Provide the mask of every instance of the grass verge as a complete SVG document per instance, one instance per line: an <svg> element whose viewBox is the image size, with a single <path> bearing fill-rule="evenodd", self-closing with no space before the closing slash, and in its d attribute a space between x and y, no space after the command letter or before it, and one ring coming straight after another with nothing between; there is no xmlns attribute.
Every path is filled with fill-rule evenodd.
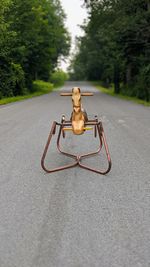
<svg viewBox="0 0 150 267"><path fill-rule="evenodd" d="M38 96L49 93L53 90L54 86L53 84L39 80L35 81L34 80L33 87L33 93L28 94L21 96L10 97L1 99L0 101L0 105L2 105L18 101L27 99Z"/></svg>
<svg viewBox="0 0 150 267"><path fill-rule="evenodd" d="M135 102L136 103L141 104L145 106L150 106L150 102L147 102L143 100L139 99L135 97L127 96L120 93L121 94L115 94L114 91L113 87L109 88L106 88L102 86L97 82L92 82L96 88L100 90L102 92L115 97L126 100Z"/></svg>

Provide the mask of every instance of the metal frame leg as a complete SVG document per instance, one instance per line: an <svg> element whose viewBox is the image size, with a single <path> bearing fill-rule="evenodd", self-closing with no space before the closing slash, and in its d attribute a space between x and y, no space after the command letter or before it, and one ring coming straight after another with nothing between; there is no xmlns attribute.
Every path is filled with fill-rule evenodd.
<svg viewBox="0 0 150 267"><path fill-rule="evenodd" d="M97 151L81 155L77 155L69 153L64 151L60 148L60 144L61 134L65 137L63 129L67 126L71 127L72 126L71 121L66 121L63 117L61 123L53 122L53 124L47 141L43 154L41 161L41 165L44 170L48 173L50 173L63 170L77 166L81 167L81 168L89 170L103 175L108 173L110 171L111 167L111 160L105 135L101 120L99 123L97 119L86 122L86 126L94 126L94 133L95 137L98 135L100 143L98 148ZM65 156L73 158L75 161L74 163L66 165L52 169L48 169L45 165L45 160L48 149L53 135L55 134L57 126L59 126L59 130L57 140L57 147L59 152ZM106 153L108 162L108 166L106 170L101 170L92 168L81 163L82 159L88 157L93 156L99 154L103 145L103 143Z"/></svg>
<svg viewBox="0 0 150 267"><path fill-rule="evenodd" d="M79 165L80 167L91 171L96 173L104 175L108 173L110 170L112 165L110 156L107 143L106 140L105 134L103 129L102 122L101 122L97 124L97 128L99 136L100 142L100 148L98 153L99 153L102 147L102 144L104 144L105 149L107 157L108 162L108 166L106 170L103 170L95 169L81 163L81 161L79 161ZM92 154L93 153L89 154L88 154L80 156L80 160L82 160L82 158L86 158L85 157L94 155L94 153ZM95 154L97 154L96 152Z"/></svg>
<svg viewBox="0 0 150 267"><path fill-rule="evenodd" d="M52 169L48 169L45 165L45 160L47 153L52 137L55 133L57 125L60 125L55 122L54 121L48 138L48 139L43 153L41 161L41 165L45 172L46 171L48 173L56 172L59 171L74 167L74 166L78 165L78 162L74 162L76 163L66 165ZM61 124L60 126L59 134L58 137L58 141L60 138L62 126ZM61 153L65 154L62 152L61 152ZM67 153L66 154L67 156Z"/></svg>

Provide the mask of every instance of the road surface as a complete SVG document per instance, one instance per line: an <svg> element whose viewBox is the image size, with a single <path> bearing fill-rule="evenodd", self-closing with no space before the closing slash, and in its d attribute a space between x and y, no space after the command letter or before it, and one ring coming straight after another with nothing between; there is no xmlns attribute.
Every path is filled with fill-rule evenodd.
<svg viewBox="0 0 150 267"><path fill-rule="evenodd" d="M50 94L0 107L0 267L150 267L150 108L106 95L98 91L91 84L83 82L69 82L61 90L69 90L74 86L80 86L82 90L95 92L94 97L85 97L82 102L90 117L96 114L102 119L108 143L113 165L110 173L104 176L81 169L79 167L51 174L45 174L40 165L40 161L52 122L61 118L61 114L65 114L70 118L71 108L71 100L66 97L59 97L59 92L55 91ZM73 150L79 152L91 149L96 146L96 141L92 136L92 132L88 132L80 138L67 133L67 137L62 143L68 151ZM68 159L58 154L55 148L55 138L51 148L51 154L48 154L47 164L51 162L51 166L67 163ZM104 154L100 158L88 159L87 163L99 166L104 164Z"/></svg>

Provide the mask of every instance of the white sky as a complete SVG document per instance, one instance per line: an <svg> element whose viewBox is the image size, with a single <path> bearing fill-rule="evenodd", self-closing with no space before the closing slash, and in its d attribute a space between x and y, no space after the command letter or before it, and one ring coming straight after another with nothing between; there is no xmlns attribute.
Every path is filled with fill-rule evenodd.
<svg viewBox="0 0 150 267"><path fill-rule="evenodd" d="M65 13L67 17L66 20L66 26L71 35L72 39L72 49L73 51L74 47L75 36L79 36L83 35L83 32L78 25L82 25L85 18L86 20L87 16L87 12L85 7L82 7L84 1L82 0L61 0L61 3ZM68 62L64 63L65 62L62 62L61 66L65 71L67 67L68 66Z"/></svg>

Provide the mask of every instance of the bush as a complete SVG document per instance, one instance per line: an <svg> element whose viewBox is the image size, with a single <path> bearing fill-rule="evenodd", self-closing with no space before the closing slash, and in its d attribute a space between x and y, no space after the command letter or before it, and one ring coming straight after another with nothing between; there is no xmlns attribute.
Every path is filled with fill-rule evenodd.
<svg viewBox="0 0 150 267"><path fill-rule="evenodd" d="M46 82L41 80L37 80L33 82L33 85L32 92L35 93L39 92L44 93L50 93L48 92L52 91L53 87L53 84L51 83Z"/></svg>
<svg viewBox="0 0 150 267"><path fill-rule="evenodd" d="M68 80L68 74L62 71L62 70L59 70L55 71L55 72L51 74L50 80L54 85L59 86L63 85L66 80Z"/></svg>
<svg viewBox="0 0 150 267"><path fill-rule="evenodd" d="M148 103L150 100L150 64L146 66L145 66L141 69L140 73L137 79L136 93L138 98L146 100Z"/></svg>
<svg viewBox="0 0 150 267"><path fill-rule="evenodd" d="M25 77L24 72L20 64L11 63L12 73L12 78L13 94L15 96L19 95L23 95L26 94L28 92L26 88L25 87Z"/></svg>
<svg viewBox="0 0 150 267"><path fill-rule="evenodd" d="M0 75L1 79L0 84L0 98L6 97L10 97L18 95L22 95L27 93L27 91L25 88L25 81L24 72L20 64L10 63L9 65L6 61L6 63L2 63L4 64L0 66Z"/></svg>
<svg viewBox="0 0 150 267"><path fill-rule="evenodd" d="M8 67L8 65L4 63L1 65L0 63L0 98L6 97L10 97L13 96L13 89L11 73L11 69L10 64Z"/></svg>

